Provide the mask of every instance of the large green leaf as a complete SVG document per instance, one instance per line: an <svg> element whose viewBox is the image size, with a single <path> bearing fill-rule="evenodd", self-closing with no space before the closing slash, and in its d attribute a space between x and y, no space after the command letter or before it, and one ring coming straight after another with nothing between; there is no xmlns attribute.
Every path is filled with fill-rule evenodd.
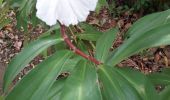
<svg viewBox="0 0 170 100"><path fill-rule="evenodd" d="M99 85L96 72L95 70L95 66L90 63L86 61L80 61L77 65L74 70L71 74L72 75L68 77L63 88L63 92L62 92L60 100L102 100L101 95L99 91L99 86L97 85Z"/></svg>
<svg viewBox="0 0 170 100"><path fill-rule="evenodd" d="M134 35L124 42L124 44L119 47L115 53L111 54L110 58L109 56L108 59L107 64L112 65L113 65L113 66L117 64L128 57L142 50L152 47L154 47L162 45L166 45L170 44L170 33L169 35L170 29L170 24L165 24L163 25L162 25L156 28L143 33L138 35L136 34Z"/></svg>
<svg viewBox="0 0 170 100"><path fill-rule="evenodd" d="M50 89L48 95L48 100L60 100L60 96L64 85L66 79L64 78L65 79L60 79L56 80L56 81Z"/></svg>
<svg viewBox="0 0 170 100"><path fill-rule="evenodd" d="M148 75L149 79L156 85L170 85L170 68L166 68L168 69L164 69L162 72L158 72L154 73Z"/></svg>
<svg viewBox="0 0 170 100"><path fill-rule="evenodd" d="M63 40L62 38L53 36L49 36L51 37L45 37L37 40L31 43L26 47L13 59L12 60L9 64L6 70L6 72L4 76L4 84L3 88L6 92L9 86L12 81L21 70L35 57L43 51L52 45L62 42Z"/></svg>
<svg viewBox="0 0 170 100"><path fill-rule="evenodd" d="M61 52L57 52L52 56L47 59L41 63L36 67L21 80L11 92L7 95L6 100L46 100L47 98L47 94L51 86L52 86L56 79L59 74L64 66L63 66L67 61L73 54L72 52L66 51L59 51Z"/></svg>
<svg viewBox="0 0 170 100"><path fill-rule="evenodd" d="M101 90L103 95L103 99L106 100L157 100L158 98L155 90L154 89L153 85L147 79L147 77L146 77L139 72L128 69L120 69L112 67L110 67L102 65L98 71L99 79L101 83Z"/></svg>
<svg viewBox="0 0 170 100"><path fill-rule="evenodd" d="M168 22L168 17L170 13L170 10L165 11L156 13L155 13L145 16L137 21L137 22L134 23L132 27L128 30L127 35L131 37L131 36L137 34L135 35L143 34L143 33L155 28Z"/></svg>
<svg viewBox="0 0 170 100"><path fill-rule="evenodd" d="M159 95L160 95L160 100L170 100L170 85L166 87L165 88L163 91L161 91Z"/></svg>
<svg viewBox="0 0 170 100"><path fill-rule="evenodd" d="M115 40L116 36L116 33L119 31L116 29L112 29L108 31L103 34L98 40L96 46L96 57L99 61L104 62L105 62L106 58L107 58L111 47L112 47L113 43L113 41Z"/></svg>
<svg viewBox="0 0 170 100"><path fill-rule="evenodd" d="M82 58L80 57L74 57L76 58L72 58L67 61L64 65L64 69L63 67L62 72L71 72L73 69L74 71L74 69L77 64ZM77 55L76 54L76 56L77 56Z"/></svg>

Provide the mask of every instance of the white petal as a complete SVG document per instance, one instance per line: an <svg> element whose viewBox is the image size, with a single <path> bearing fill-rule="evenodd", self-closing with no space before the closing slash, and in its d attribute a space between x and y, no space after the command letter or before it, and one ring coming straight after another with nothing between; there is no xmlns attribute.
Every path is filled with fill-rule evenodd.
<svg viewBox="0 0 170 100"><path fill-rule="evenodd" d="M37 14L36 12L37 17L41 19L43 21L47 23L45 24L51 25L49 26L56 24L58 19L62 24L63 24L67 26L71 25L70 24L74 25L78 23L78 22L85 21L90 11L96 10L95 9L96 5L98 0L37 0L36 8L37 10Z"/></svg>

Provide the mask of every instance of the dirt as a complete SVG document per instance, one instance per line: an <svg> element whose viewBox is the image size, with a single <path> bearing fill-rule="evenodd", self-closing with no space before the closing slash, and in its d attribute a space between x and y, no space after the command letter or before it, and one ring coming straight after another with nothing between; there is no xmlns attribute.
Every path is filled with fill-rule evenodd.
<svg viewBox="0 0 170 100"><path fill-rule="evenodd" d="M15 17L16 17L15 13L12 11L6 16L9 17L11 19L11 23L7 25L1 29L0 30L0 93L2 93L2 89L3 77L5 70L5 69L13 57L16 55L23 49L24 45L28 44L29 42L34 40L42 33L44 29L40 26L36 26L35 28L32 28L31 25L28 26L29 30L29 36L24 34L23 30L20 30L16 28L16 21ZM40 56L38 56L25 67L16 78L13 82L13 84L14 84L30 70L34 67L39 63L41 62L43 58ZM27 42L24 41L27 40Z"/></svg>

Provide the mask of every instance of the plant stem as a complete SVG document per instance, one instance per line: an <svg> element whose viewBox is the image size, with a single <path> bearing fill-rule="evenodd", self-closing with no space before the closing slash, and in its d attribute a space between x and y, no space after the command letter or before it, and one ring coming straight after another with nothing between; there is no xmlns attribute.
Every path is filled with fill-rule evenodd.
<svg viewBox="0 0 170 100"><path fill-rule="evenodd" d="M66 43L73 51L75 53L83 57L84 58L89 60L98 65L102 63L101 62L95 59L95 58L84 53L80 50L78 49L74 46L65 32L66 32L66 27L65 26L60 24L61 28L61 33L63 38Z"/></svg>

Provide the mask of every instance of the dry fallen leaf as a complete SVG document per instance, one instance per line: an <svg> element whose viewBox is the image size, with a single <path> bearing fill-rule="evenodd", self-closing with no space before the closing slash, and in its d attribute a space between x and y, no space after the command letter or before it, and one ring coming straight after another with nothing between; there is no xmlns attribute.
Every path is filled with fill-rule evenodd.
<svg viewBox="0 0 170 100"><path fill-rule="evenodd" d="M14 44L14 46L16 50L20 50L22 45L22 41L16 41Z"/></svg>

